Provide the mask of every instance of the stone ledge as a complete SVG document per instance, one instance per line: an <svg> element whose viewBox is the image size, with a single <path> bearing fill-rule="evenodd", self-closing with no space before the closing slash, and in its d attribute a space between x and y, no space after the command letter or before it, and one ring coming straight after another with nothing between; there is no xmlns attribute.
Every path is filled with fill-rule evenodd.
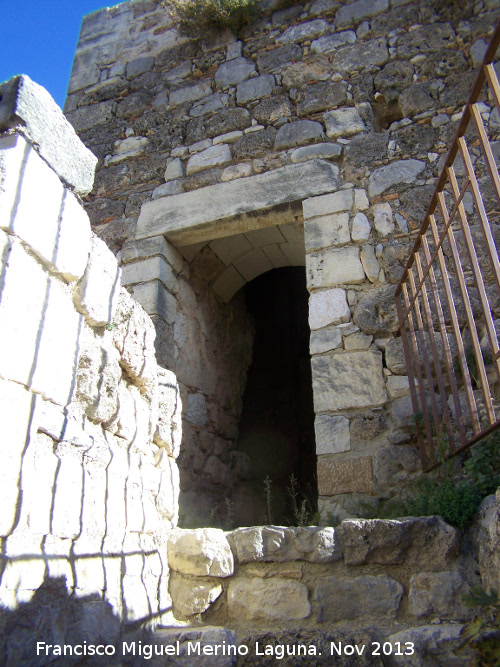
<svg viewBox="0 0 500 667"><path fill-rule="evenodd" d="M58 175L65 184L79 194L87 194L92 189L97 158L84 146L72 127L48 92L25 75L19 75L0 85L0 131L13 129L23 135L27 140L36 145L40 155Z"/></svg>
<svg viewBox="0 0 500 667"><path fill-rule="evenodd" d="M136 239L163 235L176 246L188 245L258 228L290 222L299 210L301 201L310 197L334 191L339 188L338 167L322 160L312 160L306 163L286 166L260 174L210 186L191 192L160 198L146 203L142 206L137 228ZM273 214L270 222L269 213Z"/></svg>

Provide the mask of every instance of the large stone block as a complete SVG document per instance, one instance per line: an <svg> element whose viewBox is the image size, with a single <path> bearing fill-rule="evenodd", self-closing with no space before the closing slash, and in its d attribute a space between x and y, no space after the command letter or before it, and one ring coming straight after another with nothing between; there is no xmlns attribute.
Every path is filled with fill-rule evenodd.
<svg viewBox="0 0 500 667"><path fill-rule="evenodd" d="M382 12L386 11L389 7L389 0L360 0L341 7L337 12L335 18L335 26L342 26L352 23L356 23L364 19L373 17Z"/></svg>
<svg viewBox="0 0 500 667"><path fill-rule="evenodd" d="M359 257L359 249L356 247L346 247L339 249L329 249L310 253L306 255L306 265L308 284L308 288L325 287L346 284L359 284L365 281L365 273Z"/></svg>
<svg viewBox="0 0 500 667"><path fill-rule="evenodd" d="M239 563L260 562L282 562L302 560L317 563L332 562L341 559L341 552L335 537L335 532L333 528L302 527L294 528L275 526L265 526L261 527L240 528L226 534L233 551L235 558Z"/></svg>
<svg viewBox="0 0 500 667"><path fill-rule="evenodd" d="M215 600L219 598L222 593L222 588L220 580L194 579L190 578L186 579L181 576L174 574L169 583L169 589L172 599L174 613L177 618L185 618L205 612Z"/></svg>
<svg viewBox="0 0 500 667"><path fill-rule="evenodd" d="M0 86L0 130L14 129L36 145L39 153L65 184L80 194L87 194L92 188L97 158L88 150L77 136L74 130L48 92L24 74L13 78Z"/></svg>
<svg viewBox="0 0 500 667"><path fill-rule="evenodd" d="M371 621L382 621L395 620L404 591L403 585L386 575L371 576L367 575L351 580L334 577L326 577L318 583L314 592L313 603L313 609L318 621L323 622L328 621L332 622L356 620Z"/></svg>
<svg viewBox="0 0 500 667"><path fill-rule="evenodd" d="M409 613L419 617L432 614L439 618L462 617L467 614L461 602L461 597L465 583L463 575L458 572L444 571L446 572L423 572L413 575L410 582L410 590L408 595Z"/></svg>
<svg viewBox="0 0 500 667"><path fill-rule="evenodd" d="M326 133L328 137L334 139L340 137L349 137L364 131L366 127L358 111L355 107L346 107L325 113L323 116L326 127Z"/></svg>
<svg viewBox="0 0 500 667"><path fill-rule="evenodd" d="M342 543L345 563L349 565L359 565L367 563L392 564L401 563L430 571L446 569L450 560L456 557L458 549L458 535L456 530L444 522L442 518L435 516L416 518L405 518L393 520L379 520L350 519L343 521L339 529L339 536Z"/></svg>
<svg viewBox="0 0 500 667"><path fill-rule="evenodd" d="M384 404L388 401L382 370L382 356L379 352L369 351L356 351L343 353L333 353L315 356L312 360L312 370L315 412L320 412L365 407L376 407Z"/></svg>
<svg viewBox="0 0 500 667"><path fill-rule="evenodd" d="M353 196L352 189L344 189L337 192L316 197L309 198L303 201L303 208L304 218L308 219L318 216L323 216L342 211L349 211L353 204Z"/></svg>
<svg viewBox="0 0 500 667"><path fill-rule="evenodd" d="M311 51L314 53L330 53L334 51L338 48L347 44L353 44L356 40L356 33L352 30L346 30L348 31L338 32L334 34L321 37L313 41L311 45Z"/></svg>
<svg viewBox="0 0 500 667"><path fill-rule="evenodd" d="M233 555L226 537L222 530L212 528L200 529L189 530L176 529L169 533L167 537L169 567L184 574L199 576L225 577L232 576L234 569L234 562Z"/></svg>
<svg viewBox="0 0 500 667"><path fill-rule="evenodd" d="M332 454L348 451L351 449L350 443L351 441L350 437L349 420L343 416L329 415L317 415L315 419L316 451L317 455Z"/></svg>
<svg viewBox="0 0 500 667"><path fill-rule="evenodd" d="M317 465L318 479L318 493L322 496L330 496L348 493L373 493L373 485L372 462L371 457L363 457L355 459L340 460L327 456L319 456Z"/></svg>
<svg viewBox="0 0 500 667"><path fill-rule="evenodd" d="M357 304L354 312L353 319L356 325L365 333L380 337L388 336L397 331L399 326L394 295L396 287L394 285L369 291L362 295Z"/></svg>
<svg viewBox="0 0 500 667"><path fill-rule="evenodd" d="M218 88L226 88L230 86L234 86L247 79L255 71L255 67L254 63L242 57L237 57L221 64L215 73L215 83Z"/></svg>
<svg viewBox="0 0 500 667"><path fill-rule="evenodd" d="M345 290L338 288L331 289L314 292L309 299L309 325L312 330L319 329L330 324L338 324L349 321L350 315L350 310L347 302Z"/></svg>
<svg viewBox="0 0 500 667"><path fill-rule="evenodd" d="M134 285L131 290L132 295L141 305L150 316L158 315L169 324L173 324L177 316L177 302L175 298L164 286L159 280Z"/></svg>
<svg viewBox="0 0 500 667"><path fill-rule="evenodd" d="M292 43L299 43L303 41L312 39L331 31L331 26L327 21L320 19L314 19L316 20L301 23L291 27L284 31L282 35L275 40L279 43L287 44Z"/></svg>
<svg viewBox="0 0 500 667"><path fill-rule="evenodd" d="M188 176L198 173L206 169L217 166L223 166L230 163L232 159L230 147L226 144L218 144L218 145L210 147L203 151L192 156L189 160L187 164L186 172Z"/></svg>
<svg viewBox="0 0 500 667"><path fill-rule="evenodd" d="M0 138L0 224L2 228L27 243L49 269L62 275L66 280L71 281L80 278L85 269L90 249L90 223L87 215L72 193L65 189L55 172L51 170L25 139L16 134Z"/></svg>
<svg viewBox="0 0 500 667"><path fill-rule="evenodd" d="M250 101L270 95L275 84L274 76L269 74L270 75L262 75L237 84L237 102L240 106Z"/></svg>
<svg viewBox="0 0 500 667"><path fill-rule="evenodd" d="M277 577L272 579L263 579L257 578L232 580L229 585L228 592L228 614L232 619L240 621L283 621L298 620L306 618L311 615L311 606L309 600L308 588L300 582Z"/></svg>
<svg viewBox="0 0 500 667"><path fill-rule="evenodd" d="M58 281L48 276L36 261L25 252L19 243L13 243L8 262L8 268L3 272L0 306L0 321L4 323L0 330L0 349L4 350L0 358L0 376L19 382L59 404L64 406L69 401L74 389L82 319L75 311L70 297Z"/></svg>
<svg viewBox="0 0 500 667"><path fill-rule="evenodd" d="M375 169L371 174L369 180L369 194L370 198L375 197L392 187L404 183L414 183L418 176L422 174L426 166L423 161L412 159L406 160L398 160L379 168Z"/></svg>
<svg viewBox="0 0 500 667"><path fill-rule="evenodd" d="M282 167L262 174L202 188L195 191L158 199L143 204L138 222L137 238L165 235L177 245L186 245L268 226L267 214L273 211L273 224L289 223L291 210L285 204L295 202L338 189L338 168L323 160L310 160L305 163Z"/></svg>
<svg viewBox="0 0 500 667"><path fill-rule="evenodd" d="M285 124L279 129L275 139L275 149L280 150L291 147L299 146L310 143L317 139L322 137L324 129L321 123L309 120L299 120L294 122Z"/></svg>
<svg viewBox="0 0 500 667"><path fill-rule="evenodd" d="M344 245L350 241L349 226L349 213L339 213L318 217L312 220L308 220L305 230L305 245L308 252L322 249L334 246Z"/></svg>
<svg viewBox="0 0 500 667"><path fill-rule="evenodd" d="M333 53L331 65L331 70L348 73L354 71L361 71L367 67L375 65L380 66L385 64L389 57L386 40L383 38L366 41L362 41L340 48Z"/></svg>

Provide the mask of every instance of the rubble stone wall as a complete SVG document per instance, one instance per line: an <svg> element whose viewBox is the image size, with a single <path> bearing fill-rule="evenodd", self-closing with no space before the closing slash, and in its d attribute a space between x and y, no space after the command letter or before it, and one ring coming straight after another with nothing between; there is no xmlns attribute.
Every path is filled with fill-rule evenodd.
<svg viewBox="0 0 500 667"><path fill-rule="evenodd" d="M177 33L162 2L133 0L84 18L65 107L68 120L99 159L95 188L85 204L94 228L123 262L124 282L155 320L160 363L166 354L193 406L212 406L208 450L203 450L199 436L186 438L185 492L192 493L194 480L201 480L200 499L228 496L248 463L234 458L234 429L251 346L238 290L258 274L285 265L306 265L310 304L311 348L315 404L320 504L323 514L357 514L357 502L386 497L419 472L418 454L413 442L414 421L396 319L393 295L449 146L499 12L498 1L464 2L393 0L319 0L283 9L269 2L264 16L236 37L229 32L209 39L186 39ZM201 381L211 381L201 349L212 364L222 369L229 337L233 362L215 377L230 390L230 409ZM500 121L491 99L483 99L480 110L491 139L498 139ZM197 344L175 332L185 316L189 331L201 330ZM471 149L481 180L486 175L476 146ZM187 359L192 360L192 375L181 370ZM214 336L214 321L227 337ZM216 478L229 480L217 492ZM498 299L492 302L496 318L500 315ZM184 400L184 425L190 427Z"/></svg>
<svg viewBox="0 0 500 667"><path fill-rule="evenodd" d="M120 284L120 270L113 254L93 232L79 197L91 187L81 165L96 163L46 91L25 77L18 77L0 90L0 228L1 250L0 299L0 400L1 422L0 467L0 629L0 663L34 664L33 643L37 637L51 643L78 638L114 643L120 632L120 623L168 621L171 607L165 547L165 531L177 525L179 478L176 461L181 439L179 388L174 373L157 365L154 346L155 330L149 317ZM72 185L51 150L67 134L75 142L64 141L66 151L62 159L74 165ZM45 123L43 137L30 122L31 114ZM15 614L25 619L12 633Z"/></svg>

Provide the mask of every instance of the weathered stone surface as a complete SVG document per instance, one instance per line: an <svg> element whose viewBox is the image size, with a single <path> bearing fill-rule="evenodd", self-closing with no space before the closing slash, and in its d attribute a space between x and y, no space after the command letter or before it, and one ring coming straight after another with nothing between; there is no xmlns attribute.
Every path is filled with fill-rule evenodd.
<svg viewBox="0 0 500 667"><path fill-rule="evenodd" d="M120 289L120 270L114 256L103 241L93 235L90 255L84 274L77 284L73 297L76 308L87 320L92 326L103 326L112 322L117 308Z"/></svg>
<svg viewBox="0 0 500 667"><path fill-rule="evenodd" d="M326 81L311 84L301 91L298 99L297 112L297 116L305 116L341 105L347 102L347 84L344 82L336 82Z"/></svg>
<svg viewBox="0 0 500 667"><path fill-rule="evenodd" d="M428 86L421 84L415 84L406 88L399 97L399 102L405 118L411 118L418 114L429 110L435 107L435 103L433 99L430 95Z"/></svg>
<svg viewBox="0 0 500 667"><path fill-rule="evenodd" d="M384 95L387 101L391 101L398 98L399 93L405 88L409 81L411 81L414 73L414 67L409 61L389 61L384 67L375 77L374 81L376 90Z"/></svg>
<svg viewBox="0 0 500 667"><path fill-rule="evenodd" d="M227 104L229 97L227 94L214 94L202 99L198 102L194 104L190 111L190 116L197 117L204 115L223 108Z"/></svg>
<svg viewBox="0 0 500 667"><path fill-rule="evenodd" d="M327 415L317 415L315 419L316 451L317 455L328 454L334 454L350 450L350 439L349 420L343 416Z"/></svg>
<svg viewBox="0 0 500 667"><path fill-rule="evenodd" d="M350 241L349 228L349 213L338 213L329 215L317 217L308 221L305 236L306 249L308 252L322 249L334 246L344 245Z"/></svg>
<svg viewBox="0 0 500 667"><path fill-rule="evenodd" d="M372 519L374 520L350 519L343 521L338 531L343 550L345 564L353 565L369 563L389 564L403 563L433 572L447 567L448 562L455 557L458 549L458 535L456 530L447 524L440 517L433 516L418 518L405 518L393 520Z"/></svg>
<svg viewBox="0 0 500 667"><path fill-rule="evenodd" d="M259 157L267 154L272 150L273 142L273 138L269 132L265 130L260 130L260 131L248 133L236 141L233 147L233 153L235 160L241 160Z"/></svg>
<svg viewBox="0 0 500 667"><path fill-rule="evenodd" d="M151 667L164 667L166 663L167 647L176 646L176 642L179 641L179 654L175 656L175 664L179 667L235 667L236 659L229 649L237 645L234 633L222 627L205 626L206 627L173 628L155 630L153 641L156 645L157 657L153 657L150 662ZM195 647L199 641L201 648L200 654L192 650L193 644ZM221 655L221 650L215 647L226 647L225 655ZM212 649L213 653L203 652L205 645L208 650Z"/></svg>
<svg viewBox="0 0 500 667"><path fill-rule="evenodd" d="M228 542L222 530L210 528L189 530L175 529L167 536L169 566L174 570L183 574L199 576L226 577L232 575L234 570L234 559Z"/></svg>
<svg viewBox="0 0 500 667"><path fill-rule="evenodd" d="M324 81L330 78L331 74L331 69L326 56L321 55L306 63L301 63L292 64L283 71L282 78L282 85L288 89L319 81Z"/></svg>
<svg viewBox="0 0 500 667"><path fill-rule="evenodd" d="M392 208L388 202L373 205L374 223L375 228L380 235L386 236L394 232L394 228Z"/></svg>
<svg viewBox="0 0 500 667"><path fill-rule="evenodd" d="M252 110L253 117L260 123L266 125L273 123L283 118L287 118L293 116L293 109L288 97L281 95L266 98L257 104Z"/></svg>
<svg viewBox="0 0 500 667"><path fill-rule="evenodd" d="M271 209L279 205L284 209L282 205L287 202L300 201L306 198L334 190L338 188L338 168L328 162L317 160L310 160L303 164L286 166L263 174L216 185L200 190L146 202L142 207L138 222L137 239L166 234L168 238L177 241L181 246L232 234L259 226L258 219L252 215L252 225L245 218L245 213ZM221 222L230 218L233 222L229 232ZM282 218L283 223L290 221L288 215ZM189 230L197 226L196 236Z"/></svg>
<svg viewBox="0 0 500 667"><path fill-rule="evenodd" d="M233 619L252 621L282 621L297 620L307 618L311 613L311 607L307 587L299 582L276 577L272 579L264 579L257 578L232 580L229 585L228 592L228 614Z"/></svg>
<svg viewBox="0 0 500 667"><path fill-rule="evenodd" d="M312 330L319 329L330 324L338 324L342 322L347 322L350 316L350 310L347 303L345 290L337 288L315 292L310 296L309 303L309 325Z"/></svg>
<svg viewBox="0 0 500 667"><path fill-rule="evenodd" d="M354 43L356 40L356 33L352 30L347 30L349 31L340 32L330 35L321 37L313 41L311 45L311 51L314 53L329 53L344 45Z"/></svg>
<svg viewBox="0 0 500 667"><path fill-rule="evenodd" d="M298 61L302 59L302 50L298 44L288 44L287 45L279 47L270 51L258 54L257 62L257 66L260 73L264 74L278 70L288 63Z"/></svg>
<svg viewBox="0 0 500 667"><path fill-rule="evenodd" d="M319 35L323 35L331 29L330 25L326 20L317 19L312 21L301 23L291 27L284 31L284 33L278 37L276 41L283 44L294 43L299 43L303 41L313 39Z"/></svg>
<svg viewBox="0 0 500 667"><path fill-rule="evenodd" d="M151 102L150 94L140 91L132 93L119 102L115 111L115 115L120 118L130 121L139 117L144 112Z"/></svg>
<svg viewBox="0 0 500 667"><path fill-rule="evenodd" d="M341 559L341 555L333 528L265 526L261 527L240 528L226 534L236 559L240 564L259 561L266 562L282 562L302 560L318 563L331 562Z"/></svg>
<svg viewBox="0 0 500 667"><path fill-rule="evenodd" d="M185 102L193 102L212 94L212 89L210 80L205 80L193 85L175 89L170 92L169 102L171 106L177 106L182 104Z"/></svg>
<svg viewBox="0 0 500 667"><path fill-rule="evenodd" d="M359 251L357 247L348 247L340 249L331 249L310 253L306 255L306 265L309 287L327 287L342 284L358 284L364 282L365 278L365 274L359 258Z"/></svg>
<svg viewBox="0 0 500 667"><path fill-rule="evenodd" d="M14 129L36 144L38 153L70 188L80 194L87 194L92 188L97 158L85 147L48 92L24 74L13 78L0 86L0 130Z"/></svg>
<svg viewBox="0 0 500 667"><path fill-rule="evenodd" d="M354 44L343 47L333 53L331 68L335 71L344 72L348 73L354 71L358 71L362 70L366 67L376 65L380 66L385 64L389 57L385 39L377 39L366 42L358 42Z"/></svg>
<svg viewBox="0 0 500 667"><path fill-rule="evenodd" d="M364 19L373 17L382 12L386 11L389 7L389 0L360 0L341 7L337 12L335 18L335 26L341 26L352 23L356 23Z"/></svg>
<svg viewBox="0 0 500 667"><path fill-rule="evenodd" d="M342 149L340 145L333 143L321 143L296 149L290 156L291 162L294 163L303 162L310 159L339 159L342 153Z"/></svg>
<svg viewBox="0 0 500 667"><path fill-rule="evenodd" d="M315 412L346 409L357 407L375 407L383 404L388 400L382 373L382 360L380 352L360 351L341 354L327 354L313 357L312 362L314 399Z"/></svg>
<svg viewBox="0 0 500 667"><path fill-rule="evenodd" d="M408 595L409 613L419 617L432 614L440 618L463 617L464 611L461 601L465 581L462 573L446 571L447 572L424 572L413 575L410 582L410 590Z"/></svg>
<svg viewBox="0 0 500 667"><path fill-rule="evenodd" d="M456 36L451 23L444 23L434 22L431 24L423 25L400 36L397 41L397 58L408 59L421 54L427 54L431 51L448 47L454 45Z"/></svg>
<svg viewBox="0 0 500 667"><path fill-rule="evenodd" d="M374 283L378 280L380 269L375 253L374 247L371 245L364 245L361 249L360 254L360 258L367 277L370 281L370 282Z"/></svg>
<svg viewBox="0 0 500 667"><path fill-rule="evenodd" d="M372 464L371 457L367 456L353 459L347 459L339 460L338 457L334 457L327 455L322 455L318 457L317 467L318 481L318 492L320 496L332 496L349 493L355 493L372 494L374 490L373 481Z"/></svg>
<svg viewBox="0 0 500 667"><path fill-rule="evenodd" d="M237 84L237 103L241 105L253 100L261 98L271 94L275 83L274 75L262 75Z"/></svg>
<svg viewBox="0 0 500 667"><path fill-rule="evenodd" d="M354 107L347 107L328 112L323 115L326 126L326 133L329 138L348 137L363 131L367 128L360 117L358 110Z"/></svg>
<svg viewBox="0 0 500 667"><path fill-rule="evenodd" d="M341 211L348 211L352 207L353 197L351 189L340 190L340 191L325 195L308 199L303 202L304 218L312 218L318 216L323 216Z"/></svg>
<svg viewBox="0 0 500 667"><path fill-rule="evenodd" d="M304 145L323 136L323 128L322 124L315 121L305 120L301 120L285 124L279 129L275 139L275 149L280 150L291 147Z"/></svg>
<svg viewBox="0 0 500 667"><path fill-rule="evenodd" d="M495 496L489 496L483 500L478 513L479 533L479 568L483 587L487 592L491 589L498 590L500 587L500 553L498 547L500 540L500 493L497 489Z"/></svg>
<svg viewBox="0 0 500 667"><path fill-rule="evenodd" d="M351 237L353 241L358 242L368 240L371 232L371 226L369 221L364 213L358 212L353 219L351 233Z"/></svg>
<svg viewBox="0 0 500 667"><path fill-rule="evenodd" d="M420 457L417 449L413 447L398 445L388 445L378 449L373 458L373 470L375 479L378 485L379 493L386 497L390 496L394 489L401 488L401 485L416 478L421 473Z"/></svg>
<svg viewBox="0 0 500 667"><path fill-rule="evenodd" d="M367 292L361 296L355 309L353 319L356 325L360 327L363 332L379 337L384 337L398 330L398 322L394 296L395 290L395 286L390 286Z"/></svg>
<svg viewBox="0 0 500 667"><path fill-rule="evenodd" d="M342 335L340 329L335 326L330 326L319 330L311 331L310 344L310 352L312 355L330 351L341 347L342 343Z"/></svg>
<svg viewBox="0 0 500 667"><path fill-rule="evenodd" d="M396 667L421 667L426 664L447 665L457 665L461 667L466 667L471 664L472 656L470 649L461 652L462 656L457 659L456 650L462 641L461 634L463 628L461 624L442 624L436 625L426 625L408 629L388 636L386 640L394 645L398 641L403 646L407 642L411 642L414 647L414 654L410 656L391 656L392 664Z"/></svg>
<svg viewBox="0 0 500 667"><path fill-rule="evenodd" d="M403 586L397 581L386 575L371 576L366 575L351 580L334 577L324 577L316 586L313 598L313 609L318 621L322 622L329 621L333 622L351 620L359 620L373 617L379 621L392 620L396 617L404 590Z"/></svg>
<svg viewBox="0 0 500 667"><path fill-rule="evenodd" d="M218 144L220 145L212 146L190 157L187 164L186 170L187 176L196 174L206 169L216 166L222 166L231 162L232 158L230 149L227 144Z"/></svg>
<svg viewBox="0 0 500 667"><path fill-rule="evenodd" d="M369 183L369 196L374 197L394 186L403 183L412 183L422 173L425 168L425 163L421 161L413 159L407 160L398 160L387 165L374 170L370 176Z"/></svg>
<svg viewBox="0 0 500 667"><path fill-rule="evenodd" d="M387 367L394 373L398 375L406 375L407 371L402 342L401 338L396 338L391 340L386 344L385 351L385 358Z"/></svg>
<svg viewBox="0 0 500 667"><path fill-rule="evenodd" d="M164 447L170 456L176 458L180 451L182 434L181 411L182 407L179 388L176 377L172 372L157 366L158 378L158 419L154 436L154 442L160 447Z"/></svg>
<svg viewBox="0 0 500 667"><path fill-rule="evenodd" d="M222 110L217 112L205 122L205 135L208 137L213 137L230 132L243 130L251 125L251 115L246 109L234 108L232 109Z"/></svg>
<svg viewBox="0 0 500 667"><path fill-rule="evenodd" d="M233 86L249 78L250 75L255 71L255 67L254 63L242 57L238 57L225 62L220 65L215 74L215 83L218 88L226 88L230 86Z"/></svg>
<svg viewBox="0 0 500 667"><path fill-rule="evenodd" d="M69 282L81 277L85 269L90 249L90 223L87 215L72 193L65 189L57 175L47 165L24 139L18 135L4 137L0 139L0 202L1 228L17 236L30 247L46 266L63 277Z"/></svg>
<svg viewBox="0 0 500 667"><path fill-rule="evenodd" d="M169 584L169 590L172 600L174 613L177 618L185 618L205 612L215 600L219 598L222 592L222 587L219 580L193 579L191 578L187 579L177 575L171 577Z"/></svg>

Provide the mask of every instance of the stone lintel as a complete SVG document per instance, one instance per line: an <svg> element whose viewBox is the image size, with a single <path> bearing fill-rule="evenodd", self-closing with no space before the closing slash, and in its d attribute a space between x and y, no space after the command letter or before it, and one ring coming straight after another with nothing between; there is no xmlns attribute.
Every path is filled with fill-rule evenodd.
<svg viewBox="0 0 500 667"><path fill-rule="evenodd" d="M66 185L79 194L87 194L92 189L97 158L84 145L78 137L75 131L49 93L43 87L33 82L27 75L19 75L0 85L0 131L13 129L23 135L31 144L35 145L38 152Z"/></svg>
<svg viewBox="0 0 500 667"><path fill-rule="evenodd" d="M339 188L338 167L323 160L312 160L304 164L294 164L260 174L210 186L186 193L160 198L146 203L142 206L137 227L136 239L163 235L176 246L184 246L251 230L291 222L296 214L301 213L301 201L307 198L334 191Z"/></svg>

